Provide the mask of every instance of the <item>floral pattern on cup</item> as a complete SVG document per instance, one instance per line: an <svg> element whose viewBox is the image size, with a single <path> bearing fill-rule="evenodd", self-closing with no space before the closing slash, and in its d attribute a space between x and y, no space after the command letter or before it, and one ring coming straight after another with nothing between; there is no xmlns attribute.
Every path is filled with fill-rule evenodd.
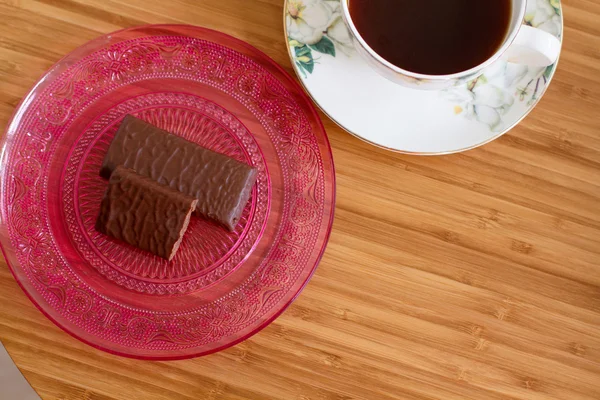
<svg viewBox="0 0 600 400"><path fill-rule="evenodd" d="M492 132L501 132L508 128L503 118L511 109L516 102L525 102L528 107L533 105L540 97L544 91L555 68L556 63L547 67L530 67L499 61L487 68L484 74L464 84L459 84L441 93L454 104L454 113L487 125ZM529 0L524 20L525 24L544 30L560 38L562 33L562 20L560 4L560 0Z"/></svg>
<svg viewBox="0 0 600 400"><path fill-rule="evenodd" d="M352 39L341 15L340 8L340 0L288 0L286 6L286 13L285 18L289 45L292 49L293 58L296 65L305 77L313 72L318 57L315 52L335 57L339 50L348 55L353 51Z"/></svg>

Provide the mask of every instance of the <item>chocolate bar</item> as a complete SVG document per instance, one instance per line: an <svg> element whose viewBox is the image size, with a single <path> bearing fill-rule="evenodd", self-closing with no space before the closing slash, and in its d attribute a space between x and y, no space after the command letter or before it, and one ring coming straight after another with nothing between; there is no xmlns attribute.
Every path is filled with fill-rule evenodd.
<svg viewBox="0 0 600 400"><path fill-rule="evenodd" d="M118 165L122 165L165 185L198 199L196 213L221 224L233 231L249 198L258 173L255 168L226 156L201 147L187 140L151 125L140 119L127 115L122 122L111 144L103 162L100 174L107 179Z"/></svg>
<svg viewBox="0 0 600 400"><path fill-rule="evenodd" d="M147 177L139 175L133 170L119 166L111 174L108 187L101 202L100 213L96 222L96 230L107 235L126 242L140 249L145 250L170 261L174 257L189 223L191 215L197 204L197 200L167 186L162 185Z"/></svg>

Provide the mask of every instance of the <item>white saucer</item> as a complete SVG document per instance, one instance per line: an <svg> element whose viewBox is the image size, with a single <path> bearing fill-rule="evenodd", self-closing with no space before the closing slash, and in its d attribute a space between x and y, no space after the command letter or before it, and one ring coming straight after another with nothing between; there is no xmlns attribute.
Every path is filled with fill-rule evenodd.
<svg viewBox="0 0 600 400"><path fill-rule="evenodd" d="M375 72L353 49L350 37L340 15L340 0L286 0L284 11L284 28L289 46L289 53L296 72L306 91L320 108L335 122L350 133L374 145L398 152L417 154L444 154L468 150L496 139L520 122L536 105L545 92L554 74L557 63L546 68L535 68L499 61L489 67L481 77L471 82L445 90L431 91L411 89L392 83ZM529 0L524 23L544 30L558 37L562 44L563 21L560 0Z"/></svg>

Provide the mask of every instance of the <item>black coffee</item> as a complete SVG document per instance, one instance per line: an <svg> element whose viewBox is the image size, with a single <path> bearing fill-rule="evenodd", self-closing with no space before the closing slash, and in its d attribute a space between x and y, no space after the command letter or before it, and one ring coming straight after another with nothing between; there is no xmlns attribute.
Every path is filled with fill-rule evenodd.
<svg viewBox="0 0 600 400"><path fill-rule="evenodd" d="M385 59L395 65L411 72L434 75L444 75L463 71L479 65L495 53L502 44L507 34L511 16L511 0L349 0L351 18L360 34L373 50Z"/></svg>

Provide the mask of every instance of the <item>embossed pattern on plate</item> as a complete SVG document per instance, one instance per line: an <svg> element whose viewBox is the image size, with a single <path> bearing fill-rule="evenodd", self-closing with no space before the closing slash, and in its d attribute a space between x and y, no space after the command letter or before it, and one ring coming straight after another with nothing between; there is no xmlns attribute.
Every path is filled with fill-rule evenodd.
<svg viewBox="0 0 600 400"><path fill-rule="evenodd" d="M252 135L240 121L221 107L200 97L179 93L152 93L147 95L136 97L121 103L96 119L77 141L61 180L64 182L63 209L72 239L87 262L108 278L129 289L151 294L171 294L189 292L211 284L224 277L234 268L241 263L257 240L266 222L267 209L256 204L268 204L268 177L262 153ZM94 225L106 183L98 174L104 156L117 129L121 117L126 114L135 115L157 126L216 151L255 166L259 173L253 196L246 208L235 231L229 232L202 218L192 218L188 231L174 260L169 262L95 232Z"/></svg>
<svg viewBox="0 0 600 400"><path fill-rule="evenodd" d="M223 34L195 27L162 25L133 28L99 38L78 49L54 66L33 89L17 110L2 143L2 174L0 178L0 241L11 270L29 297L48 317L72 335L96 347L116 354L149 359L177 359L207 354L235 344L263 328L292 301L310 278L324 250L332 224L335 181L329 145L315 110L296 83L271 60L251 46ZM232 234L213 224L194 217L177 258L170 264L97 234L92 228L104 183L97 175L102 156L121 118L129 112L198 143L254 165L259 171L258 181L239 227Z"/></svg>

